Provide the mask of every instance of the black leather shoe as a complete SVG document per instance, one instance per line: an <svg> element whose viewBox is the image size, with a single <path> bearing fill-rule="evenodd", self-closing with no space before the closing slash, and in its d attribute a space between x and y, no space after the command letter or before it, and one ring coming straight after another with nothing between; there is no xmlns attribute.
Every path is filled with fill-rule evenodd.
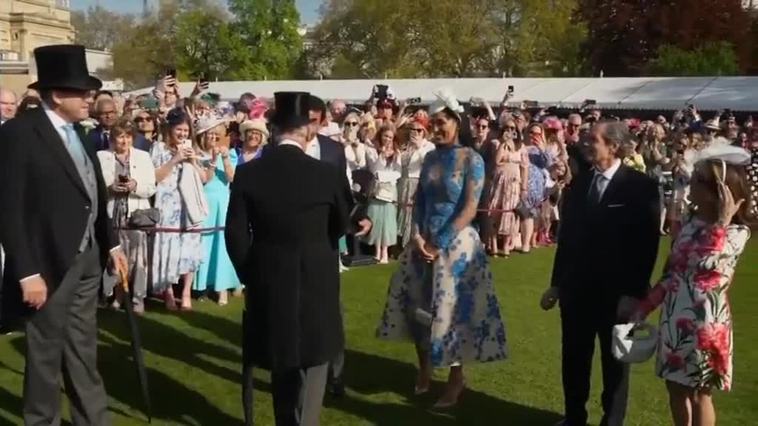
<svg viewBox="0 0 758 426"><path fill-rule="evenodd" d="M337 398L341 398L345 396L346 392L344 383L341 378L339 379L331 379L328 385L328 390L329 394Z"/></svg>

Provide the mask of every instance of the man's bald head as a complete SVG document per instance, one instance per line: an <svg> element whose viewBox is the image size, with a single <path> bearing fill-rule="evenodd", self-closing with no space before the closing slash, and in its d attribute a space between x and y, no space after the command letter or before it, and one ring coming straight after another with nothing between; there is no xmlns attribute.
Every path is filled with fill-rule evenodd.
<svg viewBox="0 0 758 426"><path fill-rule="evenodd" d="M4 88L0 88L0 121L5 121L15 117L17 109L17 98L16 94L12 91Z"/></svg>

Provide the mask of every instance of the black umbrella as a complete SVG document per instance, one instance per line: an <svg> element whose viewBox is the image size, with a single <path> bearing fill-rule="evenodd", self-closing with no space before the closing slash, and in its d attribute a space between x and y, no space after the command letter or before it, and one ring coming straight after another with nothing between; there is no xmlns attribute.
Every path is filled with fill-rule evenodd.
<svg viewBox="0 0 758 426"><path fill-rule="evenodd" d="M127 319L132 336L131 343L134 358L137 368L137 374L141 389L143 401L145 405L145 409L148 419L148 423L151 423L152 418L151 411L151 404L149 394L149 388L146 370L144 360L142 353L142 347L140 334L135 313L133 309L130 286L127 273L121 270L120 277L124 294L124 303Z"/></svg>

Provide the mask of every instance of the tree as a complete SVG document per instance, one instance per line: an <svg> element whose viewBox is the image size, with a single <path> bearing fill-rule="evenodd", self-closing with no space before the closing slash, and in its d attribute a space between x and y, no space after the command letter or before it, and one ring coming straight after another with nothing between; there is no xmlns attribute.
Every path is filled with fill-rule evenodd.
<svg viewBox="0 0 758 426"><path fill-rule="evenodd" d="M133 15L125 14L120 14L109 11L98 5L98 6L89 7L86 12L76 11L72 12L71 17L71 24L74 26L76 33L75 39L77 43L91 49L102 50L110 50L118 43L124 40L125 36L130 33L130 29L134 26L135 18Z"/></svg>
<svg viewBox="0 0 758 426"><path fill-rule="evenodd" d="M230 12L234 15L233 26L244 44L250 49L250 56L236 73L251 79L282 79L291 77L302 51L302 38L298 31L299 27L299 16L293 0L229 0L228 4Z"/></svg>
<svg viewBox="0 0 758 426"><path fill-rule="evenodd" d="M322 20L315 30L314 56L322 58L322 63L331 63L333 77L345 77L378 78L386 75L397 78L448 76L484 76L547 74L551 75L558 72L572 76L580 70L577 59L580 43L585 33L581 25L571 21L576 0L552 0L549 8L547 3L524 0L471 0L464 2L456 0L421 0L412 2L397 0L330 0L323 5L321 12Z"/></svg>
<svg viewBox="0 0 758 426"><path fill-rule="evenodd" d="M650 63L650 70L653 75L674 76L716 76L735 75L739 73L738 59L732 45L725 42L718 43L708 43L703 46L693 50L687 50L674 46L664 45L659 48L658 57Z"/></svg>
<svg viewBox="0 0 758 426"><path fill-rule="evenodd" d="M175 37L175 45L177 60L177 67L192 78L203 76L209 80L223 79L236 73L250 61L250 51L240 38L221 17L199 10L191 10L181 14L177 18Z"/></svg>
<svg viewBox="0 0 758 426"><path fill-rule="evenodd" d="M602 71L608 76L642 75L647 69L649 62L656 57L660 46L669 45L691 50L710 42L726 41L735 46L741 67L746 67L749 60L749 47L744 42L749 27L747 14L743 9L739 0L580 0L577 17L588 24L588 37L582 51L589 59L593 73L597 75Z"/></svg>

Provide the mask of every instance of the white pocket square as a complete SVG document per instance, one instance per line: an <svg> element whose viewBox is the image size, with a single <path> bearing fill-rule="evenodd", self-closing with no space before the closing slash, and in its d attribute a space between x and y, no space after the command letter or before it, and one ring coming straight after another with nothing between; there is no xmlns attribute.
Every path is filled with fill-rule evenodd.
<svg viewBox="0 0 758 426"><path fill-rule="evenodd" d="M623 207L626 205L624 204L610 204L609 203L608 208L618 208Z"/></svg>

